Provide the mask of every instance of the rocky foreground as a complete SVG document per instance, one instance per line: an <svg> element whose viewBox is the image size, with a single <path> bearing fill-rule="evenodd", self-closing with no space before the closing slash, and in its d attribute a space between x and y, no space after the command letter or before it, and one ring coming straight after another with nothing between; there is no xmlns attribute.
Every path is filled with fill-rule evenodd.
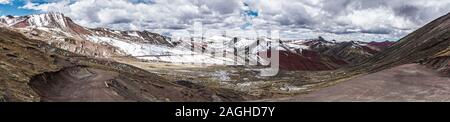
<svg viewBox="0 0 450 122"><path fill-rule="evenodd" d="M191 88L169 82L164 78L157 75L132 66L108 60L90 58L76 54L57 48L53 47L42 41L29 39L19 33L0 27L0 101L239 101L246 100L245 94L241 95L234 92L220 92L224 90L217 90L201 87ZM230 94L237 97L222 97Z"/></svg>

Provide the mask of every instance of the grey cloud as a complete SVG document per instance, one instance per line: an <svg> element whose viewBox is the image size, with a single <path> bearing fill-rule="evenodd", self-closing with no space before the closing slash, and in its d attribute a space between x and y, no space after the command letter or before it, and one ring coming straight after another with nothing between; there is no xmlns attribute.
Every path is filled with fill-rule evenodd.
<svg viewBox="0 0 450 122"><path fill-rule="evenodd" d="M337 15L341 13L342 11L343 13L343 9L350 4L352 0L332 0L330 1L324 2L323 8L322 9L328 12L332 15Z"/></svg>
<svg viewBox="0 0 450 122"><path fill-rule="evenodd" d="M221 14L229 14L235 12L238 8L240 4L241 3L235 0L199 0L199 3L201 3L214 11L216 11Z"/></svg>
<svg viewBox="0 0 450 122"><path fill-rule="evenodd" d="M408 5L404 5L404 6L395 7L393 8L397 15L398 15L409 18L410 19L416 20L418 16L417 16L420 10L417 6Z"/></svg>
<svg viewBox="0 0 450 122"><path fill-rule="evenodd" d="M248 2L249 6L257 9L260 15L256 19L252 20L253 27L257 29L271 29L294 30L304 28L325 33L340 34L365 33L370 34L380 34L386 36L397 37L406 34L405 32L411 31L432 20L449 12L450 10L450 1L446 0L417 0L413 1L407 0L173 0L169 1L165 0L84 0L81 1L69 0L69 2L54 1L48 4L42 4L23 8L45 11L59 10L72 18L79 23L91 27L111 27L117 29L135 29L131 24L136 26L143 30L160 29L176 30L187 29L195 22L202 22L205 27L216 29L227 29L239 27L245 23L240 14L244 1Z"/></svg>
<svg viewBox="0 0 450 122"><path fill-rule="evenodd" d="M387 28L373 28L375 29L363 30L359 31L362 33L366 33L379 34L388 34L392 33L392 30Z"/></svg>
<svg viewBox="0 0 450 122"><path fill-rule="evenodd" d="M279 21L281 25L308 25L313 23L313 21L312 17L308 14L307 13L305 9L301 7L291 6L286 6L286 8L284 8L282 14L281 12L281 17L277 18L277 21Z"/></svg>

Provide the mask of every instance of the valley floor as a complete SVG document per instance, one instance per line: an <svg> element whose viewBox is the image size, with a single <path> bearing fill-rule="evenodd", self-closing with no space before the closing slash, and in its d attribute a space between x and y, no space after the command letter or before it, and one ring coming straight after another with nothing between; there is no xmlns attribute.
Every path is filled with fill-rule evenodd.
<svg viewBox="0 0 450 122"><path fill-rule="evenodd" d="M419 64L406 64L389 69L359 77L346 81L344 81L336 85L320 89L307 94L284 98L265 100L263 101L308 101L312 102L316 101L325 102L357 101L369 102L372 101L380 101L385 102L394 101L398 101L402 102L407 101L417 102L424 101L450 101L450 78L441 76L436 71Z"/></svg>
<svg viewBox="0 0 450 122"><path fill-rule="evenodd" d="M271 77L263 77L259 76L259 72L255 71L256 67L231 66L205 65L181 64L176 64L160 62L144 62L133 59L125 58L115 58L115 61L132 65L156 74L169 80L168 82L172 82L178 84L179 81L188 82L214 89L224 89L247 94L255 98L252 100L258 99L279 98L296 95L297 94L302 93L310 89L316 85L324 82L332 76L328 75L334 71L281 71L277 76Z"/></svg>

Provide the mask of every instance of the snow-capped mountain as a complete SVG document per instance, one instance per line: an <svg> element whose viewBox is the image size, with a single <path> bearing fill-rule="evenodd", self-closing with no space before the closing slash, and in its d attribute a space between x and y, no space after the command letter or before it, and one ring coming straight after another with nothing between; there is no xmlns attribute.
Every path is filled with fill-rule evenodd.
<svg viewBox="0 0 450 122"><path fill-rule="evenodd" d="M43 14L23 16L20 17L6 16L0 18L0 22L5 26L11 27L17 29L30 37L47 41L48 43L73 52L80 53L84 55L100 57L135 55L136 52L151 52L142 45L152 44L164 46L172 46L172 43L165 37L158 34L145 31L142 32L138 31L119 31L99 28L93 29L81 26L75 23L69 18L60 13L49 13L47 14Z"/></svg>
<svg viewBox="0 0 450 122"><path fill-rule="evenodd" d="M175 47L174 43L171 42L171 39L156 33L145 31L121 31L104 28L94 28L94 29L81 26L75 23L69 18L60 13L48 13L46 14L31 15L18 17L10 16L5 16L0 18L0 23L4 26L10 27L22 32L28 37L46 41L50 44L66 50L88 56L102 57L121 56L133 56L141 59L171 62L186 63L200 62L203 63L222 63L228 59L220 58L211 58L211 56L198 53L190 50L190 44L184 43L188 45Z"/></svg>
<svg viewBox="0 0 450 122"><path fill-rule="evenodd" d="M316 50L324 54L333 56L337 58L342 59L352 64L354 64L362 62L363 60L368 58L379 52L389 46L393 44L393 42L368 42L354 41L351 41L347 42L343 42L337 43L331 46L329 46L325 49L318 49Z"/></svg>
<svg viewBox="0 0 450 122"><path fill-rule="evenodd" d="M156 33L145 31L121 31L104 28L89 28L81 26L77 24L69 18L60 13L48 13L44 14L21 16L6 16L0 17L0 22L2 26L6 26L17 30L29 37L45 41L54 46L73 52L87 56L101 57L130 56L140 59L154 61L158 61L178 63L226 64L242 65L251 62L256 62L260 64L267 64L268 62L262 58L262 54L268 54L269 49L275 49L281 52L280 57L282 67L293 70L321 70L334 69L344 64L358 62L366 58L379 51L380 45L376 46L370 46L371 43L360 42L338 43L334 41L328 41L320 37L317 39L284 41L265 38L252 39L222 36L215 36L204 38L193 38L190 40L178 40L174 42L169 38ZM233 56L221 56L227 54L233 54ZM374 45L378 44L373 42Z"/></svg>

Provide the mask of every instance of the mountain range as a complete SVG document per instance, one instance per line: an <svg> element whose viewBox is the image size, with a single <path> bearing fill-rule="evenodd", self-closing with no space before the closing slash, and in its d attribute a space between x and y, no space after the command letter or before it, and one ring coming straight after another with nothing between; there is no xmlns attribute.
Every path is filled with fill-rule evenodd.
<svg viewBox="0 0 450 122"><path fill-rule="evenodd" d="M414 67L421 70L437 73L433 77L446 77L450 74L449 61L449 33L450 15L446 15L428 24L403 38L397 42L386 41L382 42L347 41L339 42L327 40L321 37L315 39L297 40L276 40L266 37L254 39L225 36L215 36L197 39L193 38L189 40L175 40L165 36L147 31L123 31L104 28L88 28L77 24L69 18L60 13L47 13L42 14L23 16L0 16L1 69L2 73L0 92L0 101L242 101L264 99L272 100L305 101L325 101L329 100L356 101L369 99L349 97L348 94L359 95L368 87L380 88L376 93L383 94L379 91L393 92L390 86L382 86L365 82L360 79L358 83L367 83L359 86L349 84L350 79L370 77L381 72L391 72L397 68L409 68ZM280 74L273 78L263 78L255 76L253 70L244 70L246 60L261 60L260 54L268 54L272 47L280 52ZM251 55L247 57L239 56L233 58L246 59L231 66L214 65L237 60L229 57L217 57L207 53L192 51L192 46L200 46L205 50L221 51L231 53L236 53L236 49L244 49ZM278 45L263 44L255 46L251 44L268 41L281 43ZM188 68L192 65L200 65L209 64L206 68ZM190 64L173 68L171 63L186 63ZM389 101L401 96L403 91L391 99L379 99ZM307 95L293 96L289 94L300 94L312 92ZM356 90L339 90L353 86ZM389 81L390 79L376 79L380 81ZM417 95L412 93L406 89L410 96ZM404 83L392 85L402 87ZM399 99L401 100L421 100L417 99ZM441 100L436 97L429 100ZM412 85L418 89L423 87ZM436 70L424 70L428 68ZM400 79L395 81L404 81Z"/></svg>

